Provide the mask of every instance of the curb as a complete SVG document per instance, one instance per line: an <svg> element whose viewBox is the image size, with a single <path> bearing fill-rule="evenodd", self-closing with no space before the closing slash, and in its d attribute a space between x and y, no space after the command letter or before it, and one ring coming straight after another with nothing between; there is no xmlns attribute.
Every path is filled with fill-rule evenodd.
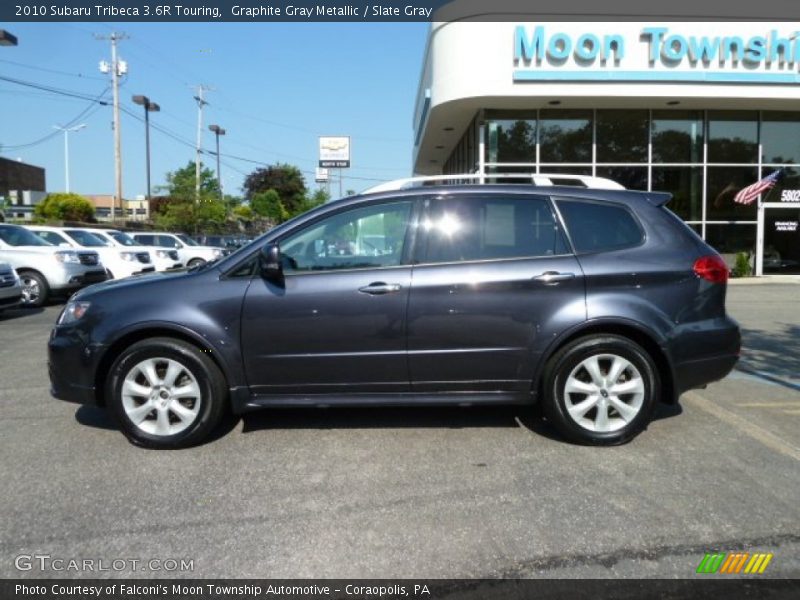
<svg viewBox="0 0 800 600"><path fill-rule="evenodd" d="M780 285L786 284L793 285L800 284L800 276L762 276L760 277L729 278L728 283L730 285L767 285L771 284Z"/></svg>

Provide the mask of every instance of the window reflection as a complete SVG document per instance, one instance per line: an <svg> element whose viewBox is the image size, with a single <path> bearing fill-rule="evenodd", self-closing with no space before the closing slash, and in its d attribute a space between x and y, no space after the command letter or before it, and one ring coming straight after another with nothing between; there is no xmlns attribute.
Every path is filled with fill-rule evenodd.
<svg viewBox="0 0 800 600"><path fill-rule="evenodd" d="M673 163L701 163L703 159L703 128L702 113L698 111L654 111L652 126L652 162ZM658 189L654 185L653 189Z"/></svg>
<svg viewBox="0 0 800 600"><path fill-rule="evenodd" d="M592 111L586 110L541 110L540 115L540 149L542 162L592 162Z"/></svg>
<svg viewBox="0 0 800 600"><path fill-rule="evenodd" d="M709 113L709 126L708 161L712 163L756 163L758 158L758 142L757 138L758 130L758 116L757 112L733 111L718 111Z"/></svg>
<svg viewBox="0 0 800 600"><path fill-rule="evenodd" d="M648 110L602 110L597 112L597 162L634 163L648 162Z"/></svg>
<svg viewBox="0 0 800 600"><path fill-rule="evenodd" d="M762 149L762 162L775 164L800 162L800 121L797 113L787 112L764 112L761 129Z"/></svg>
<svg viewBox="0 0 800 600"><path fill-rule="evenodd" d="M652 171L652 189L656 191L670 192L674 197L668 205L669 209L686 221L702 221L702 167L653 167Z"/></svg>
<svg viewBox="0 0 800 600"><path fill-rule="evenodd" d="M545 199L479 198L442 198L434 202L423 224L423 228L426 233L426 249L424 262L431 263L455 262L524 257L549 256L565 252L565 246L549 206Z"/></svg>
<svg viewBox="0 0 800 600"><path fill-rule="evenodd" d="M742 189L758 180L758 169L754 167L707 167L707 194L706 219L712 221L731 221L752 220L756 219L757 206L755 201L749 205L744 205L733 202L736 194Z"/></svg>

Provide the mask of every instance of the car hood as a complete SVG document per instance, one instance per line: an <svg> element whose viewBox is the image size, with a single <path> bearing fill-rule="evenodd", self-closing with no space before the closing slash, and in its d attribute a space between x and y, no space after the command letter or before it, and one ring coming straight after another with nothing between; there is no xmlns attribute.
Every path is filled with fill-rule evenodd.
<svg viewBox="0 0 800 600"><path fill-rule="evenodd" d="M113 279L84 288L76 293L72 299L89 300L94 296L108 292L115 292L128 289L146 286L168 284L169 285L179 284L179 280L195 274L184 268L182 269L177 269L166 272L156 271L124 278L120 279Z"/></svg>

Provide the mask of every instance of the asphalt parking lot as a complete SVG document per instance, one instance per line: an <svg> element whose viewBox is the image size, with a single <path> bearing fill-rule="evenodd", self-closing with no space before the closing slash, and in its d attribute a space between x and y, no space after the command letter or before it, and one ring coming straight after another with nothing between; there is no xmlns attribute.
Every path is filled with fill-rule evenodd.
<svg viewBox="0 0 800 600"><path fill-rule="evenodd" d="M742 369L706 389L685 394L677 408L662 408L648 430L627 446L601 449L567 445L541 420L518 408L448 408L271 410L230 421L213 442L188 450L164 452L142 450L129 445L102 410L63 403L49 398L45 348L49 330L61 307L8 311L0 320L0 577L112 576L251 577L692 577L706 551L758 550L775 553L764 577L800 577L800 350L799 284L731 285L728 310L743 324L744 342ZM15 556L36 554L66 559L192 559L193 571L170 572L139 568L90 573L15 568Z"/></svg>

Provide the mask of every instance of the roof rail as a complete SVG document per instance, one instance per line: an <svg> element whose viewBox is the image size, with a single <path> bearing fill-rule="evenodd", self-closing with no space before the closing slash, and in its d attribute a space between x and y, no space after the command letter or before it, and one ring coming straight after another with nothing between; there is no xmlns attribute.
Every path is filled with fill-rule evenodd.
<svg viewBox="0 0 800 600"><path fill-rule="evenodd" d="M362 194L395 191L439 183L470 184L484 184L488 179L497 184L497 180L510 180L506 183L517 183L544 186L561 185L596 189L625 190L624 186L610 179L599 177L569 174L518 172L520 173L475 174L477 173L423 176L399 179L376 185L362 192Z"/></svg>

